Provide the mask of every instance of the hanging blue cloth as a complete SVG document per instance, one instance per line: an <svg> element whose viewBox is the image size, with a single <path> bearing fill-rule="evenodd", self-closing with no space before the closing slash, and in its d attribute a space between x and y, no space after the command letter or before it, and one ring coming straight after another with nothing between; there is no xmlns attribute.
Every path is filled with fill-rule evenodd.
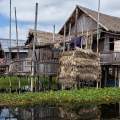
<svg viewBox="0 0 120 120"><path fill-rule="evenodd" d="M79 37L73 37L70 42L70 45L73 49L73 47L76 48L74 47L79 47L80 49L81 45L83 45L81 46L85 45L85 40L83 36Z"/></svg>

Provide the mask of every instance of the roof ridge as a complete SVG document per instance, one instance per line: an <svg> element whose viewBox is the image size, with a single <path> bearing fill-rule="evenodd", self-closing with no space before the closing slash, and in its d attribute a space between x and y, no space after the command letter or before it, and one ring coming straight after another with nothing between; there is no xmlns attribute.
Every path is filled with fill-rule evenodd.
<svg viewBox="0 0 120 120"><path fill-rule="evenodd" d="M53 32L45 31L41 30L37 30L38 33L44 33L49 34L53 34ZM35 32L35 30L33 29L29 29L29 32ZM56 35L63 36L59 34L60 33L55 33L55 35Z"/></svg>
<svg viewBox="0 0 120 120"><path fill-rule="evenodd" d="M99 11L91 9L87 7L84 7L80 5L75 5L78 7L82 9L86 9L92 11L92 12L96 12L97 13ZM102 15L104 15L110 17L116 18L120 19L120 17L115 16L111 15L101 12L99 13Z"/></svg>

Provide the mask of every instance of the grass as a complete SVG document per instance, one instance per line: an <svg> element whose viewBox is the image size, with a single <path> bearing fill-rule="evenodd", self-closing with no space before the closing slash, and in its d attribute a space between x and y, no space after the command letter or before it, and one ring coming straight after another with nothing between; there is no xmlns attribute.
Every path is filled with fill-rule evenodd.
<svg viewBox="0 0 120 120"><path fill-rule="evenodd" d="M0 76L0 89L3 89L10 88L10 82L11 80L11 85L12 89L20 88L19 87L19 81L20 79L21 87L21 88L26 86L30 86L30 79L32 78L28 77L30 78L24 77L10 76L12 77L7 76L3 77L4 76ZM40 78L39 76L39 78L41 82L42 84L43 82L44 88L48 86L49 84L49 79L50 78L46 77L45 78L41 76ZM52 80L52 84L51 82L53 88L56 84L56 80L55 76ZM34 79L34 83L35 85L35 81Z"/></svg>
<svg viewBox="0 0 120 120"><path fill-rule="evenodd" d="M16 88L18 88L19 82L19 78L21 82L21 87L23 87L27 85L30 85L30 83L26 77L17 78L19 77L16 76L10 77L5 77L7 76L3 77L1 75L0 80L0 88L2 89L11 87L10 86L10 81L11 79L11 84L13 89Z"/></svg>
<svg viewBox="0 0 120 120"><path fill-rule="evenodd" d="M112 88L96 89L91 88L91 89L72 90L70 91L55 91L45 92L37 93L33 93L17 94L0 94L0 106L21 106L26 105L43 104L54 104L59 105L76 104L95 104L99 105L100 104L109 103L114 102L112 103L119 102L120 100L120 89L116 88Z"/></svg>

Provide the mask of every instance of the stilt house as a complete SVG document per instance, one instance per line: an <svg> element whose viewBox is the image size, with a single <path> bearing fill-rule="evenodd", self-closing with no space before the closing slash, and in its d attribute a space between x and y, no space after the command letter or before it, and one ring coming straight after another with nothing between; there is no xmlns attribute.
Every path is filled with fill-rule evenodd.
<svg viewBox="0 0 120 120"><path fill-rule="evenodd" d="M111 16L101 13L100 13L99 32L99 40L98 44L99 48L98 49L100 54L102 71L102 78L101 83L102 87L107 86L119 86L120 88L120 18ZM97 28L98 12L95 11L87 8L83 7L77 5L75 9L71 15L67 20L61 29L60 28L59 34L64 35L65 35L66 32L66 37L69 37L69 43L66 39L66 44L67 48L70 48L71 43L75 44L72 46L76 46L86 49L90 49L95 52L97 52ZM77 42L76 38L77 36L77 39L80 39L80 44L77 45L76 40ZM80 38L84 37L83 38L83 39ZM71 42L74 41L76 42Z"/></svg>
<svg viewBox="0 0 120 120"><path fill-rule="evenodd" d="M33 42L34 40L35 46L35 74L41 76L56 76L58 72L58 66L59 50L57 49L55 49L54 44L58 42L58 43L63 39L62 35L55 34L48 32L41 31L37 31L37 33L33 30L31 30L29 31L28 40L26 42L26 46L28 46L29 47L28 58L31 58L32 60L33 50ZM37 36L37 38L35 42L34 39L34 38L36 34Z"/></svg>

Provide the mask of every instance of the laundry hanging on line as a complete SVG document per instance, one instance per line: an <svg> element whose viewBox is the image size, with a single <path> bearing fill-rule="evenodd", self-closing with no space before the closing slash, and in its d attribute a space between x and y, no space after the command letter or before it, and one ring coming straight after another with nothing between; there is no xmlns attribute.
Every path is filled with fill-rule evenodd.
<svg viewBox="0 0 120 120"><path fill-rule="evenodd" d="M78 37L73 37L70 42L70 46L73 48L74 47L79 47L87 45L86 44L85 38L82 36Z"/></svg>

